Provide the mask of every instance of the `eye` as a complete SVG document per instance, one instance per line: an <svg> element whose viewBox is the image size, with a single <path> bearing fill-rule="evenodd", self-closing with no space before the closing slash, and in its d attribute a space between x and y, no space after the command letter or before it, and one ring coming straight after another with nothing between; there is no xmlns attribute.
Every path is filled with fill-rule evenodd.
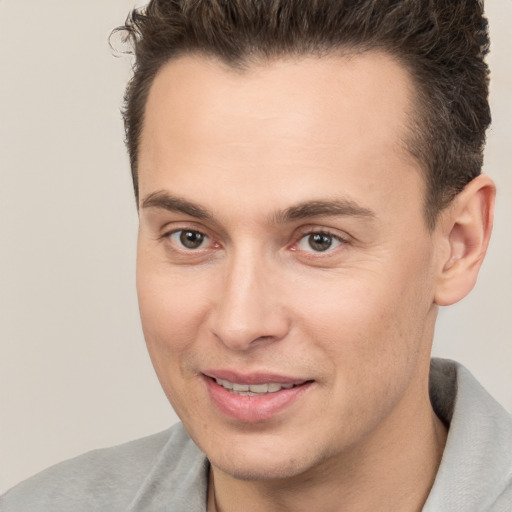
<svg viewBox="0 0 512 512"><path fill-rule="evenodd" d="M189 250L200 249L210 240L208 236L198 231L189 229L183 229L171 233L169 237L172 243L178 246Z"/></svg>
<svg viewBox="0 0 512 512"><path fill-rule="evenodd" d="M330 249L334 249L342 244L343 240L336 236L325 232L313 232L305 235L300 239L297 245L297 249L304 251L325 252Z"/></svg>

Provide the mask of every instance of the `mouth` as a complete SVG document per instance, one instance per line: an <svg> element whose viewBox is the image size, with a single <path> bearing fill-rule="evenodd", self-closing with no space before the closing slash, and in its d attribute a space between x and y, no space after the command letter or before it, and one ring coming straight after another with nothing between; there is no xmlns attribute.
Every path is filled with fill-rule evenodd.
<svg viewBox="0 0 512 512"><path fill-rule="evenodd" d="M269 420L291 408L296 403L302 401L304 396L315 382L311 380L300 380L272 375L240 375L229 372L210 372L203 375L211 402L222 415L246 423L257 423Z"/></svg>
<svg viewBox="0 0 512 512"><path fill-rule="evenodd" d="M247 384L232 382L223 379L215 378L215 382L231 393L241 396L263 396L272 393L280 392L283 389L290 389L301 385L302 383L297 384L291 383L275 383Z"/></svg>

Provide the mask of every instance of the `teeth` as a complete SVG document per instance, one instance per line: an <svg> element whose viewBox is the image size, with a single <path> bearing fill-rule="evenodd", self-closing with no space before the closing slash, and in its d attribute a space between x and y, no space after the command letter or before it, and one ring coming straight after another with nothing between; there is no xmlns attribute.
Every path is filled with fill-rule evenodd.
<svg viewBox="0 0 512 512"><path fill-rule="evenodd" d="M217 383L226 389L240 395L247 396L255 396L263 394L276 392L282 389L289 389L295 386L291 383L282 384L274 383L255 384L253 385L246 384L234 383L221 379L215 379Z"/></svg>
<svg viewBox="0 0 512 512"><path fill-rule="evenodd" d="M217 383L227 389L232 390L233 388L233 384L226 380L216 379L215 379Z"/></svg>
<svg viewBox="0 0 512 512"><path fill-rule="evenodd" d="M233 383L232 387L233 391L237 391L240 392L245 391L249 391L250 386L248 385Z"/></svg>
<svg viewBox="0 0 512 512"><path fill-rule="evenodd" d="M249 386L250 391L256 393L266 393L270 390L270 386L274 386L276 385L268 384L260 384L258 385L253 385ZM278 391L278 389L274 389L271 391Z"/></svg>

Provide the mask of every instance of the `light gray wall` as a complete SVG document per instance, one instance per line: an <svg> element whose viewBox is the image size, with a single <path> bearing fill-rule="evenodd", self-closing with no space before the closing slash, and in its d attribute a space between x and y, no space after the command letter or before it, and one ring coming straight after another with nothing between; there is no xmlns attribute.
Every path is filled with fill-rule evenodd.
<svg viewBox="0 0 512 512"><path fill-rule="evenodd" d="M136 218L119 110L124 85L129 75L129 61L112 57L106 41L109 31L123 21L134 0L0 0L0 489L4 490L44 467L93 448L115 444L166 428L175 418L153 374L140 329L134 285ZM487 0L493 40L492 58L494 127L490 133L485 171L497 180L499 191L495 235L479 284L471 297L441 313L434 353L463 361L506 407L512 411L512 175L509 164L512 160L512 37L512 2L508 0Z"/></svg>

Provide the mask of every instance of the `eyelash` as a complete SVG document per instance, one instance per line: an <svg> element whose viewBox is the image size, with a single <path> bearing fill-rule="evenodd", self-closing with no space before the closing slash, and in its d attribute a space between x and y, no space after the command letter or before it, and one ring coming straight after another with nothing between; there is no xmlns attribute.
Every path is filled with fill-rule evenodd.
<svg viewBox="0 0 512 512"><path fill-rule="evenodd" d="M175 235L180 235L180 237L187 233L192 233L201 237L202 237L202 241L210 240L213 241L213 239L203 231L193 228L182 228L180 229L174 229L170 231L163 233L160 238L165 240L169 240L172 245L179 245L177 241L173 242L172 237ZM189 252L199 252L203 247L194 248L190 248L184 247L182 243L178 250ZM220 247L221 244L215 243L215 248Z"/></svg>
<svg viewBox="0 0 512 512"><path fill-rule="evenodd" d="M297 241L292 244L291 249L295 251L297 247L301 242L309 237L315 236L326 237L337 243L336 247L332 247L332 243L327 247L323 250L315 250L310 246L311 250L306 250L302 249L302 252L306 253L315 254L314 258L315 257L321 257L324 253L326 256L331 254L335 249L341 246L346 245L350 242L348 239L324 229L312 229L308 231L303 233L298 237Z"/></svg>
<svg viewBox="0 0 512 512"><path fill-rule="evenodd" d="M328 257L340 247L351 243L348 239L324 229L311 229L301 233L295 239L293 243L288 246L291 251L300 251L305 257L312 258L317 258ZM202 247L202 243L209 240L213 243L213 238L201 230L193 228L188 228L184 227L180 229L174 229L163 234L160 238L169 240L174 250L184 252L190 255L194 253L198 255L202 253L208 247ZM332 241L324 250L315 250L311 245L311 240L309 240L309 248L300 248L298 245L304 242L308 243L307 238L314 236L326 237ZM196 248L184 246L183 241L173 240L173 236L180 235L180 239L185 233L192 233L201 237L201 246ZM214 248L216 249L222 246L218 243L214 243ZM334 241L336 244L332 247Z"/></svg>

